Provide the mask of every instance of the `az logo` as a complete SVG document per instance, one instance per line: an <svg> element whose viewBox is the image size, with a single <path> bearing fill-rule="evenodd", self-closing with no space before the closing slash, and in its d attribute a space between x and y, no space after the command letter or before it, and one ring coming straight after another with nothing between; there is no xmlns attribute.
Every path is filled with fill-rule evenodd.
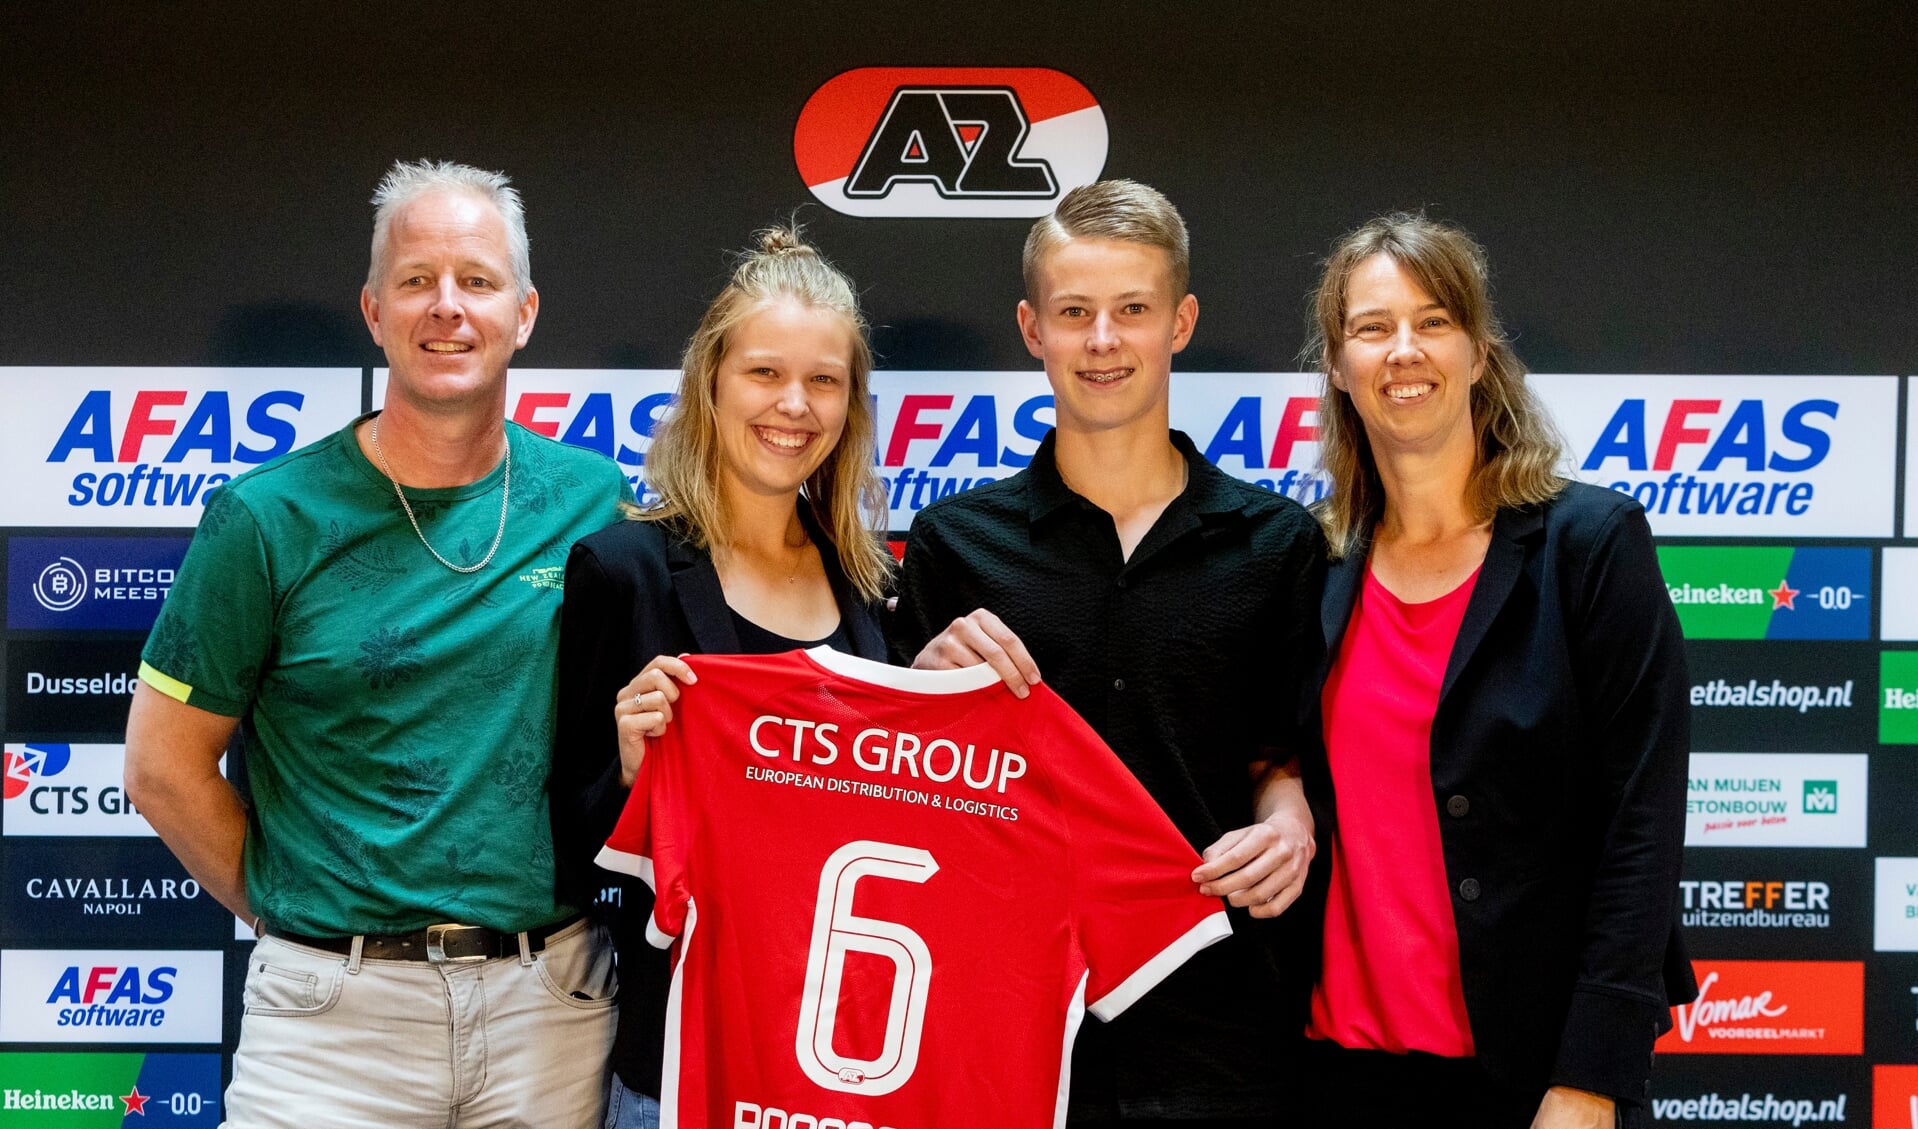
<svg viewBox="0 0 1918 1129"><path fill-rule="evenodd" d="M857 216L1032 218L1049 214L1063 192L1097 180L1107 153L1107 128L1101 108L1084 85L1058 71L1032 68L860 68L832 78L809 98L794 129L794 154L798 171L815 197L836 211Z"/></svg>

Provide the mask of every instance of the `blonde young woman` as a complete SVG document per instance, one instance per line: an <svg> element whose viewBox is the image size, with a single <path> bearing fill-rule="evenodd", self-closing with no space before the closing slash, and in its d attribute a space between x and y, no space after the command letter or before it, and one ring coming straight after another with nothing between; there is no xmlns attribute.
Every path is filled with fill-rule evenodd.
<svg viewBox="0 0 1918 1129"><path fill-rule="evenodd" d="M1328 1126L1397 1126L1424 1122L1567 1129L1641 1123L1654 1038L1692 986L1675 930L1689 719L1683 644L1642 509L1628 497L1557 477L1561 447L1491 309L1483 251L1460 229L1399 213L1370 221L1334 246L1316 296L1309 354L1326 375L1319 436L1334 492L1318 510L1333 555L1321 612L1328 648L1320 702L1329 771L1308 773L1331 873L1322 968L1311 1006L1309 1070Z"/></svg>
<svg viewBox="0 0 1918 1129"><path fill-rule="evenodd" d="M872 356L851 282L789 228L766 231L707 310L686 351L676 407L660 427L647 458L647 475L660 500L574 546L567 566L559 661L559 711L551 796L561 897L586 906L602 886L622 886L612 915L622 983L606 1125L642 1129L657 1125L668 961L642 937L652 895L645 886L595 869L592 860L613 827L644 755L646 739L664 729L689 668L675 656L687 653L772 653L822 644L882 662L887 649L875 611L892 561L874 530L883 524L884 492L874 473L874 426L867 389Z"/></svg>

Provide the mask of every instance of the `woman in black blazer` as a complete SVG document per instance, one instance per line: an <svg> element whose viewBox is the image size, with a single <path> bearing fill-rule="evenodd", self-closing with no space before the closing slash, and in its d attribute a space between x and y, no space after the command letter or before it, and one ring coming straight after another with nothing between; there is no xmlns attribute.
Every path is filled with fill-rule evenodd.
<svg viewBox="0 0 1918 1129"><path fill-rule="evenodd" d="M1462 230L1399 213L1372 221L1337 243L1316 296L1311 356L1327 377L1318 431L1333 493L1318 510L1334 555L1321 612L1328 645L1319 698L1327 758L1307 774L1330 877L1323 962L1311 1018L1320 1125L1446 1123L1566 1129L1641 1122L1655 1038L1693 988L1675 928L1690 720L1683 643L1641 507L1626 496L1557 477L1562 449L1490 307L1483 253Z"/></svg>
<svg viewBox="0 0 1918 1129"><path fill-rule="evenodd" d="M560 897L584 907L608 886L620 971L619 1018L608 1098L608 1125L644 1129L656 1125L669 961L642 937L652 892L595 867L592 861L616 823L651 737L662 732L690 670L677 656L687 653L771 653L821 644L883 662L887 648L875 613L892 559L873 530L884 523L884 492L874 473L874 428L867 385L872 358L851 282L787 228L762 232L760 249L744 256L727 287L713 300L686 351L676 407L655 436L646 467L659 501L574 546L567 564L560 640L558 717L550 794Z"/></svg>

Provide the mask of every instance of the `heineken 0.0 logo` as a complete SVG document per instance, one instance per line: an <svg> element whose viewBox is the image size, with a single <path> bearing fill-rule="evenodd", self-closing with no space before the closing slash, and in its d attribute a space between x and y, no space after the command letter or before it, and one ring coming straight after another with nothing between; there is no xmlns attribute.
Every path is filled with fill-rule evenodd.
<svg viewBox="0 0 1918 1129"><path fill-rule="evenodd" d="M1871 555L1869 549L1736 546L1662 546L1658 551L1661 569L1687 639L1869 639L1871 610Z"/></svg>
<svg viewBox="0 0 1918 1129"><path fill-rule="evenodd" d="M1881 652L1880 667L1879 721L1879 742L1883 744L1918 744L1918 651Z"/></svg>

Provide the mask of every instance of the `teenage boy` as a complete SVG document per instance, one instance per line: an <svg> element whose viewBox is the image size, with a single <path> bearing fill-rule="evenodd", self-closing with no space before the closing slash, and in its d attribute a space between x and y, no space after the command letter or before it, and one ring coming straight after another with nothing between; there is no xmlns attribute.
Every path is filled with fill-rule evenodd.
<svg viewBox="0 0 1918 1129"><path fill-rule="evenodd" d="M1028 350L1043 363L1054 395L1056 425L1022 473L930 505L915 520L905 558L893 642L896 659L932 669L988 662L1020 693L1044 671L1050 684L1113 748L1204 859L1192 881L1235 908L1235 936L1198 954L1109 1026L1088 1023L1077 1041L1070 1076L1070 1124L1268 1126L1281 1108L1292 1051L1303 1027L1312 921L1266 922L1298 898L1315 845L1297 770L1299 699L1319 656L1317 612L1326 552L1317 524L1299 504L1224 475L1169 425L1169 364L1194 333L1199 303L1188 290L1188 236L1178 210L1157 190L1114 179L1075 189L1027 237L1018 322Z"/></svg>

